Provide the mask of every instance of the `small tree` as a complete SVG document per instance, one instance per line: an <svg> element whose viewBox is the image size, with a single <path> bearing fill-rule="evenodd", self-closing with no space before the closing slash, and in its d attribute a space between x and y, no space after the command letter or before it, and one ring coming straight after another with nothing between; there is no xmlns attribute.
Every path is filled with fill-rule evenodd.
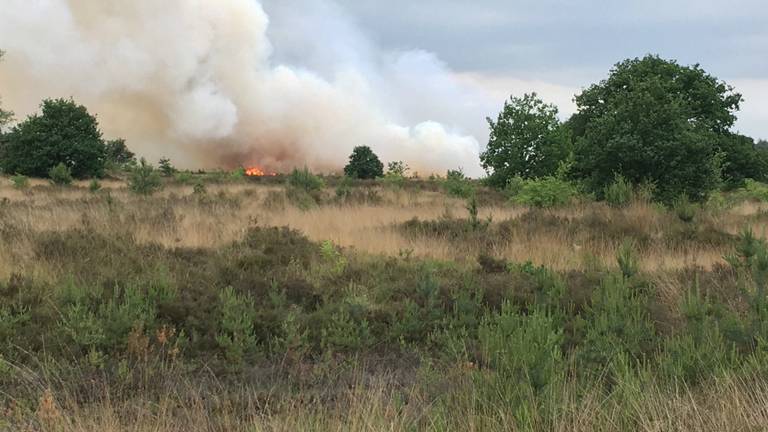
<svg viewBox="0 0 768 432"><path fill-rule="evenodd" d="M455 170L448 170L443 186L448 195L455 197L467 199L471 197L475 192L475 188L471 181L465 175L461 169Z"/></svg>
<svg viewBox="0 0 768 432"><path fill-rule="evenodd" d="M141 195L151 195L162 187L162 184L160 176L158 172L152 165L147 163L145 159L141 158L139 165L132 169L129 179L129 188L134 192Z"/></svg>
<svg viewBox="0 0 768 432"><path fill-rule="evenodd" d="M159 162L159 169L164 177L170 177L174 175L176 171L175 167L171 163L170 159L166 158L161 158Z"/></svg>
<svg viewBox="0 0 768 432"><path fill-rule="evenodd" d="M400 161L396 161L392 162L389 162L387 166L387 176L405 177L410 169L404 162Z"/></svg>
<svg viewBox="0 0 768 432"><path fill-rule="evenodd" d="M107 141L105 145L106 160L110 163L120 166L136 163L135 154L129 150L124 139L117 139L115 140Z"/></svg>
<svg viewBox="0 0 768 432"><path fill-rule="evenodd" d="M349 159L349 163L344 169L345 174L349 177L359 179L375 179L384 175L384 166L376 154L367 146L359 146L354 149Z"/></svg>
<svg viewBox="0 0 768 432"><path fill-rule="evenodd" d="M58 186L67 186L71 184L73 180L72 176L71 171L64 163L60 163L49 170L48 175L52 183Z"/></svg>
<svg viewBox="0 0 768 432"><path fill-rule="evenodd" d="M555 175L560 163L568 158L571 152L570 140L566 129L562 127L558 118L558 108L554 105L545 103L534 93L519 98L513 97L504 106L496 121L488 119L491 131L487 149L481 156L481 162L490 175L487 183L498 188L504 188L513 177L528 179Z"/></svg>

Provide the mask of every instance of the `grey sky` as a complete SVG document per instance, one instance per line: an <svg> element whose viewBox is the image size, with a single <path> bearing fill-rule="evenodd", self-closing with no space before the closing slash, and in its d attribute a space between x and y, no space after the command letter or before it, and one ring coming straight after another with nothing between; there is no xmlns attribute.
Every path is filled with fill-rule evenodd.
<svg viewBox="0 0 768 432"><path fill-rule="evenodd" d="M699 63L708 71L735 86L746 98L737 128L745 133L759 137L768 137L768 5L765 0L737 0L728 2L709 0L586 0L576 1L554 0L388 0L336 0L336 5L374 45L386 51L425 50L433 53L457 74L469 75L498 98L510 93L524 91L527 82L541 94L559 105L567 114L574 108L568 106L571 93L605 77L612 64L623 59L653 53L676 59L684 64ZM279 0L265 1L265 8L269 14ZM281 51L278 37L277 54Z"/></svg>

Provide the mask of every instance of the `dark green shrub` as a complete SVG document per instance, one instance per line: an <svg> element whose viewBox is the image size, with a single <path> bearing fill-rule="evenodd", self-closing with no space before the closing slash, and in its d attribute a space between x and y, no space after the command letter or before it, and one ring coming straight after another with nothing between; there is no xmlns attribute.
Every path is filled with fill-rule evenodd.
<svg viewBox="0 0 768 432"><path fill-rule="evenodd" d="M160 176L157 170L142 157L138 166L134 167L131 171L128 181L128 186L132 192L142 195L151 195L161 189L162 183Z"/></svg>
<svg viewBox="0 0 768 432"><path fill-rule="evenodd" d="M53 184L60 186L67 186L71 184L73 180L70 169L63 163L59 163L59 164L49 170L48 176Z"/></svg>
<svg viewBox="0 0 768 432"><path fill-rule="evenodd" d="M525 181L525 182L517 196L512 199L518 204L539 208L549 208L567 205L577 194L576 189L568 182L552 177L545 178Z"/></svg>
<svg viewBox="0 0 768 432"><path fill-rule="evenodd" d="M613 182L605 187L604 194L606 202L613 207L626 207L633 199L634 194L633 192L632 185L622 176L617 174Z"/></svg>
<svg viewBox="0 0 768 432"><path fill-rule="evenodd" d="M374 179L384 176L384 166L375 153L367 146L359 146L354 149L344 170L346 176L357 179Z"/></svg>

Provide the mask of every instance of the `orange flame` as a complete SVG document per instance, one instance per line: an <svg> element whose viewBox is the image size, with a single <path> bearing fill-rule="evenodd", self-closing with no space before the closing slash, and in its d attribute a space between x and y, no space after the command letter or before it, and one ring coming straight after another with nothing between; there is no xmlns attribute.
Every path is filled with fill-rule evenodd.
<svg viewBox="0 0 768 432"><path fill-rule="evenodd" d="M261 177L270 176L268 177L276 176L277 174L273 172L265 172L262 168L253 166L255 167L253 167L247 168L245 172L247 176L252 177Z"/></svg>

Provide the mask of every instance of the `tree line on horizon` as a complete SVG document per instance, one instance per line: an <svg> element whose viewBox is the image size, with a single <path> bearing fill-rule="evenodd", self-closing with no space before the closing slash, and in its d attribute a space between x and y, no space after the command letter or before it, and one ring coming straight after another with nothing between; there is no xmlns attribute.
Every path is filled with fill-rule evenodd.
<svg viewBox="0 0 768 432"><path fill-rule="evenodd" d="M768 142L739 134L733 130L742 97L734 88L704 71L699 65L683 66L655 55L629 59L615 65L606 79L587 88L575 98L577 112L563 123L559 120L557 106L545 102L534 93L510 98L496 120L488 119L491 133L487 150L481 154L481 161L489 176L486 182L498 188L505 188L519 180L558 178L577 183L587 192L604 199L607 189L618 179L636 187L643 184L652 186L656 200L669 203L682 196L694 201L703 201L715 189L742 187L747 179L762 181L768 180Z"/></svg>
<svg viewBox="0 0 768 432"><path fill-rule="evenodd" d="M694 201L704 201L716 188L739 188L748 179L768 181L768 143L732 131L743 97L734 88L703 70L699 65L683 66L655 55L629 59L615 65L606 79L587 88L575 97L577 112L564 122L559 120L557 107L544 101L535 93L509 98L496 120L488 119L491 133L487 149L481 154L480 162L488 174L485 183L495 188L506 189L525 181L544 180L568 182L602 200L609 186L620 180L633 187L651 185L656 200L668 203L682 196ZM77 178L99 178L107 166L138 166L135 156L122 139L104 140L95 117L71 99L48 99L41 103L41 114L33 114L7 130L14 113L0 109L0 170L6 173L37 177L51 177L55 168ZM354 149L344 173L350 178L373 179L385 176L384 166L370 147L360 146ZM389 171L404 174L408 167L401 162L390 163ZM160 165L171 167L165 158Z"/></svg>

